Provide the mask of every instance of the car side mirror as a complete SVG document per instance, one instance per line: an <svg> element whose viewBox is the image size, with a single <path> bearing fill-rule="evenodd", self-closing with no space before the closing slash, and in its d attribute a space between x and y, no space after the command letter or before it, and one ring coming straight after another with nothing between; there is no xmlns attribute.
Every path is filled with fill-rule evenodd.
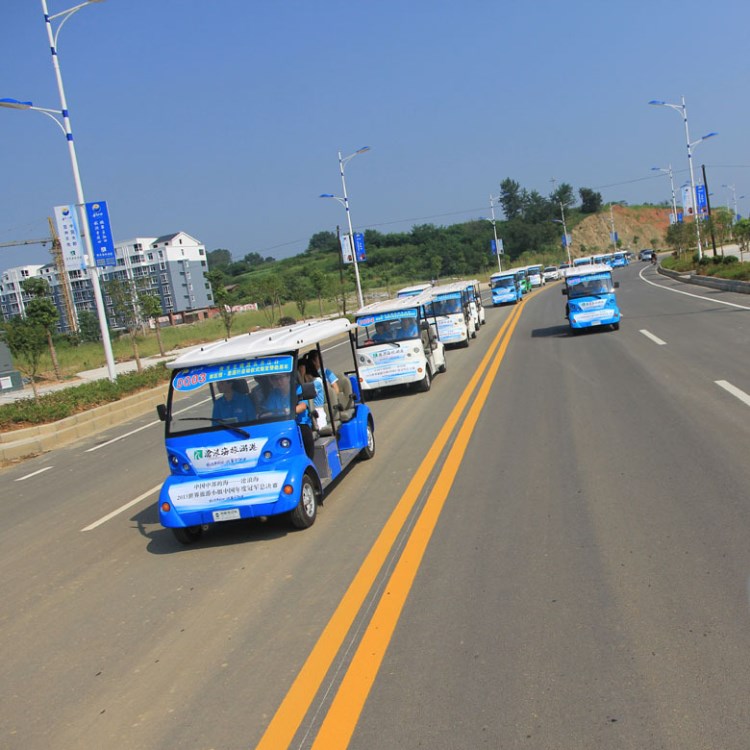
<svg viewBox="0 0 750 750"><path fill-rule="evenodd" d="M159 404L155 407L160 421L166 422L167 418L167 410L165 404Z"/></svg>
<svg viewBox="0 0 750 750"><path fill-rule="evenodd" d="M614 288L619 288L620 285L618 281L615 281L614 284Z"/></svg>
<svg viewBox="0 0 750 750"><path fill-rule="evenodd" d="M566 296L568 292L568 289L565 287L564 286L561 290L562 295Z"/></svg>

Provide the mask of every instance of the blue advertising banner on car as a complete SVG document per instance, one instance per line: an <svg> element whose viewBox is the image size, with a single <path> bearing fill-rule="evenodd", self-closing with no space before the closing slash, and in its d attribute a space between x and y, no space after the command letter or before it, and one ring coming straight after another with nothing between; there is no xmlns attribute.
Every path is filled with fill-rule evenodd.
<svg viewBox="0 0 750 750"><path fill-rule="evenodd" d="M116 258L107 206L105 201L85 203L86 212L91 236L95 265L99 267L116 266Z"/></svg>

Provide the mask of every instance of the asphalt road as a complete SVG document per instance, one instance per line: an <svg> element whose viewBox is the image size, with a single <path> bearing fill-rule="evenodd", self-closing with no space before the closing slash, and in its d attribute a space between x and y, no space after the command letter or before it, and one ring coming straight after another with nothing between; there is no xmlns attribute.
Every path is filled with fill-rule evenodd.
<svg viewBox="0 0 750 750"><path fill-rule="evenodd" d="M0 747L22 750L113 747L119 750L272 748L470 748L746 750L750 716L749 620L750 528L750 302L743 296L693 288L657 276L645 263L617 271L623 320L620 331L568 335L558 283L540 290L519 307L487 309L487 324L468 349L448 352L448 369L426 394L399 393L373 400L378 451L373 461L357 463L329 494L313 528L294 533L280 520L220 525L193 547L182 547L158 524L154 498L166 471L160 426L145 418L0 473L0 579L3 676L0 697ZM336 369L343 350L328 353Z"/></svg>

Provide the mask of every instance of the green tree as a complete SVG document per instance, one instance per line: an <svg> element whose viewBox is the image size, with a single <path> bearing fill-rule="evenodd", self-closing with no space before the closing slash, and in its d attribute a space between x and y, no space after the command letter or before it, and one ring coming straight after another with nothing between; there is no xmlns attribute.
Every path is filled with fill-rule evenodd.
<svg viewBox="0 0 750 750"><path fill-rule="evenodd" d="M47 282L39 277L33 277L24 280L21 285L24 291L34 297L26 305L26 317L40 326L44 330L55 376L58 381L62 380L61 372L53 339L53 333L59 321L59 312L54 303L49 297L49 288Z"/></svg>
<svg viewBox="0 0 750 750"><path fill-rule="evenodd" d="M99 342L101 339L101 332L97 314L90 310L82 310L78 312L79 335L81 342Z"/></svg>
<svg viewBox="0 0 750 750"><path fill-rule="evenodd" d="M226 249L217 249L207 253L206 256L209 269L213 270L230 266L233 262L232 253Z"/></svg>
<svg viewBox="0 0 750 750"><path fill-rule="evenodd" d="M596 213L601 209L603 202L601 194L589 188L583 187L579 189L579 193L581 200L581 212L586 214L589 213Z"/></svg>
<svg viewBox="0 0 750 750"><path fill-rule="evenodd" d="M235 316L235 312L233 308L236 300L232 291L225 286L223 273L216 271L209 271L206 277L211 285L213 297L225 328L227 338L231 338L231 330Z"/></svg>
<svg viewBox="0 0 750 750"><path fill-rule="evenodd" d="M19 370L30 379L35 400L38 396L36 380L40 367L41 356L47 345L45 332L42 326L27 318L14 317L1 324L4 339Z"/></svg>
<svg viewBox="0 0 750 750"><path fill-rule="evenodd" d="M571 208L575 203L575 196L573 187L569 184L563 182L555 191L550 194L550 200L556 209L558 209L561 203L565 209Z"/></svg>
<svg viewBox="0 0 750 750"><path fill-rule="evenodd" d="M430 278L434 280L438 280L440 276L442 268L443 262L442 257L438 254L434 254L430 257L429 266L430 274Z"/></svg>
<svg viewBox="0 0 750 750"><path fill-rule="evenodd" d="M163 313L161 302L159 296L146 292L140 292L138 295L138 302L142 315L147 319L153 319L154 323L154 327L160 354L163 358L165 354L160 332L160 327L158 319Z"/></svg>
<svg viewBox="0 0 750 750"><path fill-rule="evenodd" d="M740 259L742 262L744 253L750 251L750 219L741 219L735 223L732 229L733 238L739 247L740 253Z"/></svg>
<svg viewBox="0 0 750 750"><path fill-rule="evenodd" d="M323 305L322 301L324 297L329 297L331 290L331 285L330 278L319 268L315 268L310 272L308 276L313 292L317 299L319 304L319 313L322 318L323 315Z"/></svg>
<svg viewBox="0 0 750 750"><path fill-rule="evenodd" d="M705 221L706 229L705 234L709 236L722 247L728 242L732 231L732 213L722 206L712 210L711 216Z"/></svg>
<svg viewBox="0 0 750 750"><path fill-rule="evenodd" d="M285 275L283 279L287 294L295 303L301 317L304 319L307 302L313 294L312 286L307 277L298 270L293 270Z"/></svg>
<svg viewBox="0 0 750 750"><path fill-rule="evenodd" d="M124 326L130 339L138 373L143 370L138 347L137 334L142 323L138 301L138 295L134 283L127 279L110 279L104 283L104 290L110 301L114 320L109 323Z"/></svg>
<svg viewBox="0 0 750 750"><path fill-rule="evenodd" d="M670 224L665 233L665 243L675 252L679 255L686 249L690 247L695 238L695 229L692 223L688 224L681 222Z"/></svg>
<svg viewBox="0 0 750 750"><path fill-rule="evenodd" d="M339 245L337 237L335 233L330 231L323 231L315 234L310 238L306 252L307 254L320 253L339 253Z"/></svg>
<svg viewBox="0 0 750 750"><path fill-rule="evenodd" d="M499 202L502 207L504 215L506 220L510 220L515 219L521 216L523 209L523 196L520 184L517 181L507 178L500 183L500 195Z"/></svg>
<svg viewBox="0 0 750 750"><path fill-rule="evenodd" d="M272 325L276 319L276 310L278 307L278 316L282 317L281 300L284 289L284 285L279 275L275 274L270 274L259 281L258 288L263 304L263 311L267 321Z"/></svg>

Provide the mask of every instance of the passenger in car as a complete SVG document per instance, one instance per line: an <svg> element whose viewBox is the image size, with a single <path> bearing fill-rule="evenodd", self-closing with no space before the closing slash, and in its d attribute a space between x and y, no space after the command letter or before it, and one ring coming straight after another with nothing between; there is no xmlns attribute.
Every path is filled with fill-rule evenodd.
<svg viewBox="0 0 750 750"><path fill-rule="evenodd" d="M216 420L245 423L255 420L256 416L255 407L248 392L247 380L219 380L216 385L217 389L221 395L214 401L212 418Z"/></svg>

